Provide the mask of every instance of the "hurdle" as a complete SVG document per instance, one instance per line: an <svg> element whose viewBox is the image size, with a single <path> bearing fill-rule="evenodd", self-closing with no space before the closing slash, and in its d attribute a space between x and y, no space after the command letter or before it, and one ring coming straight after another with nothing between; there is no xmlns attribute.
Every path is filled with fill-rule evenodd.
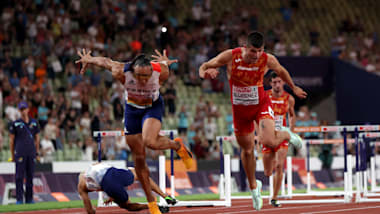
<svg viewBox="0 0 380 214"><path fill-rule="evenodd" d="M287 156L287 169L286 173L288 182L287 189L288 194L285 196L285 176L283 176L281 190L282 195L279 195L279 198L291 198L294 196L312 196L310 195L317 196L344 196L345 192L343 191L339 193L335 193L331 192L327 193L321 192L317 192L315 193L311 191L310 166L310 159L309 144L315 144L323 142L321 141L315 141L311 142L307 142L308 150L307 162L308 174L308 186L310 191L306 193L302 193L294 194L292 192L292 158ZM309 200L288 200L280 201L280 203L286 204L307 203L309 204L314 203L342 203L346 201L344 200L349 200L349 198L344 199L323 199L317 200L319 199ZM269 198L268 202L270 203L270 201L273 196L273 175L269 177L269 195L262 196L262 198ZM235 136L217 136L217 140L220 141L220 145L222 145L223 141L227 141L236 140ZM251 199L251 196L245 196L231 196L232 199ZM345 173L345 186L348 182L348 178ZM221 197L222 199L223 190L221 190ZM349 161L350 167L352 162ZM348 189L348 183L346 187ZM222 179L222 174L221 177ZM351 186L352 189L352 185Z"/></svg>
<svg viewBox="0 0 380 214"><path fill-rule="evenodd" d="M224 188L226 191L225 197L221 200L197 201L179 201L174 205L168 205L164 199L160 197L159 205L163 205L173 207L182 207L184 206L189 207L220 206L231 207L231 192L230 194L231 186L231 176L230 155L224 155L224 161L223 166L221 163L221 171L224 171L223 181L222 185L226 186ZM166 171L165 156L159 156L159 186L162 191L166 191ZM171 195L174 196L175 190L174 163L173 150L171 150L171 159L170 157L171 165L171 177L170 181L171 185ZM175 138L174 137L174 132L168 131L171 139Z"/></svg>
<svg viewBox="0 0 380 214"><path fill-rule="evenodd" d="M380 197L380 194L373 192L369 193L367 186L368 181L367 166L367 146L371 146L365 142L366 136L378 137L377 133L361 134L361 138L356 131L355 135L356 139L356 148L355 146L356 154L356 161L357 159L356 168L356 196L355 201L356 203L369 202L380 202L380 198L368 198L371 197ZM374 172L374 168L375 168L373 159L372 155L370 160L371 166L371 179L376 179ZM372 184L377 182L372 180ZM370 189L376 189L375 187Z"/></svg>
<svg viewBox="0 0 380 214"><path fill-rule="evenodd" d="M337 139L315 140L303 140L306 142L307 150L306 166L307 170L307 179L306 186L307 184L306 193L302 193L294 194L292 193L292 189L288 188L288 197L290 198L293 196L303 196L307 195L318 196L344 196L347 190L351 198L352 194L352 155L347 154L347 143L354 143L356 139L346 139L346 134L344 134L344 139ZM334 144L341 144L342 142L344 145L345 156L344 177L344 191L329 191L311 190L311 180L310 157L310 145ZM292 168L292 160L290 156L287 159L287 166L288 177L291 178ZM292 179L289 179L289 187L292 186Z"/></svg>
<svg viewBox="0 0 380 214"><path fill-rule="evenodd" d="M347 155L347 141L353 143L356 139L351 139L347 140L347 132L353 132L356 130L361 132L368 131L380 131L380 125L347 125L345 126L329 126L307 127L295 127L295 132L343 132L344 139L339 141L344 143L344 153L345 151L344 160L344 192L338 192L340 193L332 192L326 192L326 191L318 193L318 191L311 191L310 174L310 164L308 164L308 193L304 194L292 194L292 183L288 183L288 195L290 199L294 196L344 196L344 199L326 199L304 200L284 200L279 203L286 204L300 204L323 203L347 203L351 201L353 192L352 189L352 172L350 175L349 171L352 171L352 156ZM290 167L287 167L287 175L289 182L292 182L292 172ZM219 140L223 140L234 139L234 136L219 136ZM232 196L233 199L249 198L246 196ZM287 161L291 167L291 157L287 157ZM324 140L323 139L322 143L328 143L329 140ZM308 142L309 145L314 142ZM351 170L347 170L349 167ZM337 141L335 140L330 140L331 141Z"/></svg>
<svg viewBox="0 0 380 214"><path fill-rule="evenodd" d="M102 137L112 137L125 136L125 132L121 130L119 131L94 131L93 133L93 137L95 137L97 143L98 157L98 161L100 164L101 160L101 147ZM103 191L99 191L98 194L98 200L97 207L117 207L118 205L114 202L111 203L107 205L105 205L104 200L105 193Z"/></svg>
<svg viewBox="0 0 380 214"><path fill-rule="evenodd" d="M314 201L318 201L318 203L347 203L351 202L353 194L352 187L352 159L347 153L347 142L353 143L357 144L358 140L358 132L369 131L379 131L380 127L379 125L350 125L348 126L331 126L309 127L296 127L294 131L297 132L343 132L344 154L344 199L316 200L301 201L301 203L314 203ZM311 191L309 186L309 195L320 195L321 196L326 194L328 192L316 194L318 191ZM355 139L347 139L347 132L355 132ZM288 203L297 203L299 202L290 200L288 201L281 201L279 202L285 204ZM357 185L360 180L357 178L361 177L356 173L356 179ZM331 195L336 196L336 192L331 192ZM358 160L356 157L356 164L358 164Z"/></svg>
<svg viewBox="0 0 380 214"><path fill-rule="evenodd" d="M103 130L105 131L94 131L93 133L93 137L95 137L97 143L98 155L98 162L101 162L101 146L102 138L105 137L117 137L124 136L126 135L125 131L121 130L117 130L109 131ZM100 207L109 207L118 206L116 203L112 202L111 204L107 205L104 204L104 194L106 194L102 191L99 191L98 194L98 202L97 206ZM162 130L158 133L161 134L159 135L166 136L172 133L173 134L177 135L177 130ZM171 187L174 188L174 187L175 186ZM173 184L174 186L174 181Z"/></svg>
<svg viewBox="0 0 380 214"><path fill-rule="evenodd" d="M370 194L367 196L371 196L372 194L373 193L380 192L380 187L377 186L376 166L376 160L375 151L376 145L380 145L380 142L371 142L371 147L372 153L370 157L370 168L369 172L370 174L371 186L370 190L368 194ZM361 133L360 132L359 137L363 139L378 138L380 137L380 132L369 132L365 133Z"/></svg>
<svg viewBox="0 0 380 214"><path fill-rule="evenodd" d="M221 158L221 167L222 169L223 163L223 145L224 141L235 141L236 139L237 138L233 135L231 136L216 136L216 139L219 143L221 150L220 148ZM220 180L219 184L223 184L219 186L220 199L224 199L226 197L226 193L227 189L223 188L227 185L223 185L225 174L221 169L220 173ZM231 199L252 199L252 196L248 195L233 195L235 196L230 195ZM283 176L282 185L282 197L285 197L285 179L284 181L285 176ZM269 180L271 185L269 185L269 189L273 187L273 176L270 176ZM270 196L268 195L263 195L262 198L270 198Z"/></svg>

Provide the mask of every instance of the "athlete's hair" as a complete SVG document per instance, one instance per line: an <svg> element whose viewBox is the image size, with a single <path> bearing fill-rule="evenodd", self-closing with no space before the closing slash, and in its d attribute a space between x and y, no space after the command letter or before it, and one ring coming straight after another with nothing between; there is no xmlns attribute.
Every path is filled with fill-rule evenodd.
<svg viewBox="0 0 380 214"><path fill-rule="evenodd" d="M263 34L257 31L253 31L255 32L252 32L248 35L247 40L247 46L251 46L250 45L256 48L261 48L264 44L264 38Z"/></svg>
<svg viewBox="0 0 380 214"><path fill-rule="evenodd" d="M272 79L279 77L277 73L273 71L272 71L270 75L270 81L272 81Z"/></svg>
<svg viewBox="0 0 380 214"><path fill-rule="evenodd" d="M137 66L143 67L146 66L151 66L150 59L145 56L144 54L141 54L137 56L132 60L130 67L133 73L134 71L134 67Z"/></svg>

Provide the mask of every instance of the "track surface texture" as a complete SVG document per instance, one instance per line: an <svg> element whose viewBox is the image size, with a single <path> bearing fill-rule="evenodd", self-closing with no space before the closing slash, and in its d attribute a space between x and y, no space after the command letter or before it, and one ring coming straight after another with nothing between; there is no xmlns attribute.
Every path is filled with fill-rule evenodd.
<svg viewBox="0 0 380 214"><path fill-rule="evenodd" d="M331 204L285 204L279 208L275 208L268 204L268 200L264 200L264 205L261 211L255 211L252 207L252 200L232 200L232 206L228 208L226 207L179 207L171 208L169 213L186 214L239 214L254 213L277 214L283 213L296 214L318 214L333 213L350 214L355 213L378 214L380 213L380 202L372 203L349 203L345 204L341 203ZM86 213L83 208L70 208L72 209L49 210L21 212L15 212L21 214L62 214L70 213L71 214L84 214ZM104 208L97 208L96 213L99 214L134 213L140 214L145 213L150 213L147 211L131 212L115 207L106 207Z"/></svg>

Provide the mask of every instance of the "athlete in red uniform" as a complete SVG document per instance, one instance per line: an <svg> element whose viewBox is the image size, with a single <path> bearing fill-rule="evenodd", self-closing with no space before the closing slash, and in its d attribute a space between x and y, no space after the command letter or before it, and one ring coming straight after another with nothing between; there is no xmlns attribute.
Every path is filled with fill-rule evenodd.
<svg viewBox="0 0 380 214"><path fill-rule="evenodd" d="M262 182L255 179L255 172L256 164L253 151L254 145L254 120L259 124L259 139L262 144L272 148L275 148L286 139L297 147L300 147L302 142L298 135L290 132L290 130L282 131L275 131L274 115L269 98L265 92L263 86L263 79L265 72L269 69L274 70L291 88L296 95L301 98L305 98L308 94L294 84L288 72L278 61L273 55L264 52L264 38L262 34L258 32L254 32L248 35L247 44L243 47L226 50L207 62L202 64L198 71L201 78L215 78L219 73L216 68L226 65L228 66L228 75L231 91L231 98L236 138L242 150L241 155L241 159L248 178L253 200L253 206L256 210L260 210L262 206L261 190Z"/></svg>
<svg viewBox="0 0 380 214"><path fill-rule="evenodd" d="M289 125L291 130L293 130L295 122L295 118L294 107L295 101L293 97L284 90L284 82L274 71L271 75L271 79L270 83L273 88L267 92L272 104L273 109L275 117L275 129L280 130L282 126L286 126L287 124L286 120L287 114L289 117ZM265 170L264 172L266 176L272 175L273 170L274 166L276 172L274 176L274 193L272 198L271 203L274 207L279 207L281 206L278 202L277 198L281 184L283 173L284 163L287 155L288 149L288 141L284 140L280 145L273 149L263 145L262 151L263 155L263 161Z"/></svg>

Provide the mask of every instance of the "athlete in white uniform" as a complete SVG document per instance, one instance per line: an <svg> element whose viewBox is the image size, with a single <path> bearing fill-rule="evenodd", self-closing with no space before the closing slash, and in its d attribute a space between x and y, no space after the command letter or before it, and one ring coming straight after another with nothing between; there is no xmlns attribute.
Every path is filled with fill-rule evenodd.
<svg viewBox="0 0 380 214"><path fill-rule="evenodd" d="M83 200L84 206L88 214L94 214L95 210L92 206L89 198L88 193L94 191L103 191L110 197L105 203L107 204L113 201L118 204L120 208L128 209L126 210L131 211L140 211L138 210L148 209L148 205L144 204L134 203L130 202L128 194L124 187L130 186L136 179L137 181L135 170L134 168L122 169L115 168L106 164L102 163L97 163L92 165L84 172L79 175L78 192ZM176 199L172 198L168 195L162 192L155 182L150 178L149 179L150 183L153 191L155 192L166 200L168 204L174 204L177 202ZM163 213L169 212L169 207L159 207L159 210Z"/></svg>
<svg viewBox="0 0 380 214"><path fill-rule="evenodd" d="M81 73L83 74L89 64L93 64L107 69L111 71L114 79L118 80L124 85L125 89L126 102L125 109L125 124L126 140L132 151L136 169L136 173L147 197L150 213L159 214L160 212L153 196L149 180L149 171L145 159L145 147L156 150L174 149L183 161L186 167L190 168L193 162L191 153L183 144L181 138L177 138L173 141L164 136L159 136L159 132L161 128L161 122L163 105L163 101L159 93L159 87L169 77L169 65L178 61L176 60L169 60L164 49L163 55L156 50L156 55L151 56L156 60L151 61L143 55L139 55L131 62L125 63L114 61L109 58L101 57L92 57L90 52L82 51L77 53L81 58L75 63L82 63Z"/></svg>

